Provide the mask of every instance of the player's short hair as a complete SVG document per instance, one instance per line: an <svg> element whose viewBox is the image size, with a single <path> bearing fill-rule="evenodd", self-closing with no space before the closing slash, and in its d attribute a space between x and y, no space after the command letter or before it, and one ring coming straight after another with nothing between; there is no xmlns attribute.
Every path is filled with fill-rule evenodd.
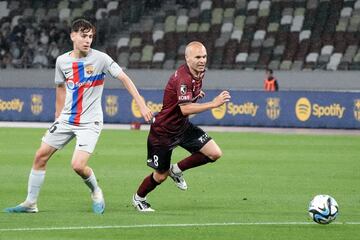
<svg viewBox="0 0 360 240"><path fill-rule="evenodd" d="M96 31L96 27L91 23L88 21L84 19L78 19L74 21L73 20L71 28L71 32L79 32L79 31L87 33L88 32L92 30L92 31L95 36Z"/></svg>

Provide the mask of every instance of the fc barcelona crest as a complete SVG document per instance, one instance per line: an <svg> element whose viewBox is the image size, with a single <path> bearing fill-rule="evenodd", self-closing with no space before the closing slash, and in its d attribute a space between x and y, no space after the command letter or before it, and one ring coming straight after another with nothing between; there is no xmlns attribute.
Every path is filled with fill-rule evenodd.
<svg viewBox="0 0 360 240"><path fill-rule="evenodd" d="M87 75L89 75L93 74L94 70L94 66L90 65L89 65L85 67L85 71Z"/></svg>
<svg viewBox="0 0 360 240"><path fill-rule="evenodd" d="M39 115L43 110L43 104L42 100L43 96L39 94L35 94L31 95L31 112L35 115Z"/></svg>
<svg viewBox="0 0 360 240"><path fill-rule="evenodd" d="M280 99L278 98L267 98L266 101L267 101L266 110L267 117L272 120L274 120L278 118L280 114Z"/></svg>
<svg viewBox="0 0 360 240"><path fill-rule="evenodd" d="M354 111L354 118L358 121L360 121L360 99L355 99L354 102L354 109L353 107Z"/></svg>
<svg viewBox="0 0 360 240"><path fill-rule="evenodd" d="M118 96L114 95L107 95L105 98L105 105L106 103L105 110L107 115L111 117L116 115L118 112Z"/></svg>

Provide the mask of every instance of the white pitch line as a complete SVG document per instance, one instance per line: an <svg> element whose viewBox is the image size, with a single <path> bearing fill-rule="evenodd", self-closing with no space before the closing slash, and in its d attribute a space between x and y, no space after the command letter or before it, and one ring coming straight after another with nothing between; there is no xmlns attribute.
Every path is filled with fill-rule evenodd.
<svg viewBox="0 0 360 240"><path fill-rule="evenodd" d="M250 132L273 133L293 134L326 135L360 135L360 129L325 129L303 128L283 128L255 127L233 126L206 126L200 125L205 131L218 132ZM20 122L4 121L0 121L0 127L27 128L48 128L53 122ZM116 124L104 123L104 129L111 129L130 130L130 124ZM141 124L141 130L148 131L150 127L148 124Z"/></svg>
<svg viewBox="0 0 360 240"><path fill-rule="evenodd" d="M202 223L168 224L153 224L131 225L125 225L91 226L81 226L59 227L52 227L30 228L8 228L0 229L0 232L33 231L49 231L70 230L80 230L103 229L120 229L143 228L159 228L174 227L178 228L185 227L198 227L221 226L252 226L261 225L259 226L266 225L314 225L317 223L309 222L230 222L226 223ZM332 225L336 224L337 225L360 225L360 222L333 222Z"/></svg>

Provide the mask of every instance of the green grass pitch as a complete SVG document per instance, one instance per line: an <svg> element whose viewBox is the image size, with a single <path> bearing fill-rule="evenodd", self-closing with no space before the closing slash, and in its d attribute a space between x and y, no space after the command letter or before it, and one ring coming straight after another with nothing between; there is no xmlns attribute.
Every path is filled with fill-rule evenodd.
<svg viewBox="0 0 360 240"><path fill-rule="evenodd" d="M82 181L71 169L70 162L74 146L74 142L55 154L48 164L45 182L41 191L38 205L40 212L36 214L14 214L0 213L0 240L19 239L171 239L267 239L302 239L360 239L360 158L360 136L275 134L253 133L210 133L223 150L223 157L216 163L190 170L184 174L190 189L184 192L177 189L170 178L147 197L156 212L143 214L136 211L131 205L131 197L144 177L152 171L145 164L147 131L104 130L89 164L94 170L105 195L107 207L104 215L99 216L92 213L90 196L87 188ZM0 209L19 204L26 196L27 180L35 151L39 146L44 129L0 128ZM308 216L307 207L310 200L315 194L330 194L339 202L340 214L334 223L323 225L312 223ZM187 156L186 152L179 148L174 151L173 162Z"/></svg>

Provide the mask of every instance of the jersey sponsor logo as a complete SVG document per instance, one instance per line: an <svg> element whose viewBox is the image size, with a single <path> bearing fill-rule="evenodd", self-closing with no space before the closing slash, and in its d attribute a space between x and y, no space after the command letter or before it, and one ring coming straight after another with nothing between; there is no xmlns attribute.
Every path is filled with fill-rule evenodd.
<svg viewBox="0 0 360 240"><path fill-rule="evenodd" d="M354 102L354 109L353 107L354 112L354 116L357 121L360 121L360 99L355 99Z"/></svg>
<svg viewBox="0 0 360 240"><path fill-rule="evenodd" d="M75 85L74 81L73 81L69 79L67 79L66 84L67 88L71 90L74 90L76 86Z"/></svg>
<svg viewBox="0 0 360 240"><path fill-rule="evenodd" d="M188 95L184 96L179 96L178 99L180 101L185 101L190 100L190 96Z"/></svg>
<svg viewBox="0 0 360 240"><path fill-rule="evenodd" d="M187 91L187 86L185 85L181 85L180 87L180 91L181 95L185 95Z"/></svg>
<svg viewBox="0 0 360 240"><path fill-rule="evenodd" d="M91 79L88 79L85 81L75 83L72 79L68 78L70 79L67 79L66 84L67 88L71 90L76 90L81 87L83 86L88 87L89 87L89 83L90 85L95 81Z"/></svg>
<svg viewBox="0 0 360 240"><path fill-rule="evenodd" d="M43 102L42 100L43 96L39 94L35 94L31 95L31 112L35 115L39 115L43 110Z"/></svg>
<svg viewBox="0 0 360 240"><path fill-rule="evenodd" d="M280 114L280 99L278 98L267 98L266 101L267 101L266 110L267 117L272 120L274 120L278 118Z"/></svg>

